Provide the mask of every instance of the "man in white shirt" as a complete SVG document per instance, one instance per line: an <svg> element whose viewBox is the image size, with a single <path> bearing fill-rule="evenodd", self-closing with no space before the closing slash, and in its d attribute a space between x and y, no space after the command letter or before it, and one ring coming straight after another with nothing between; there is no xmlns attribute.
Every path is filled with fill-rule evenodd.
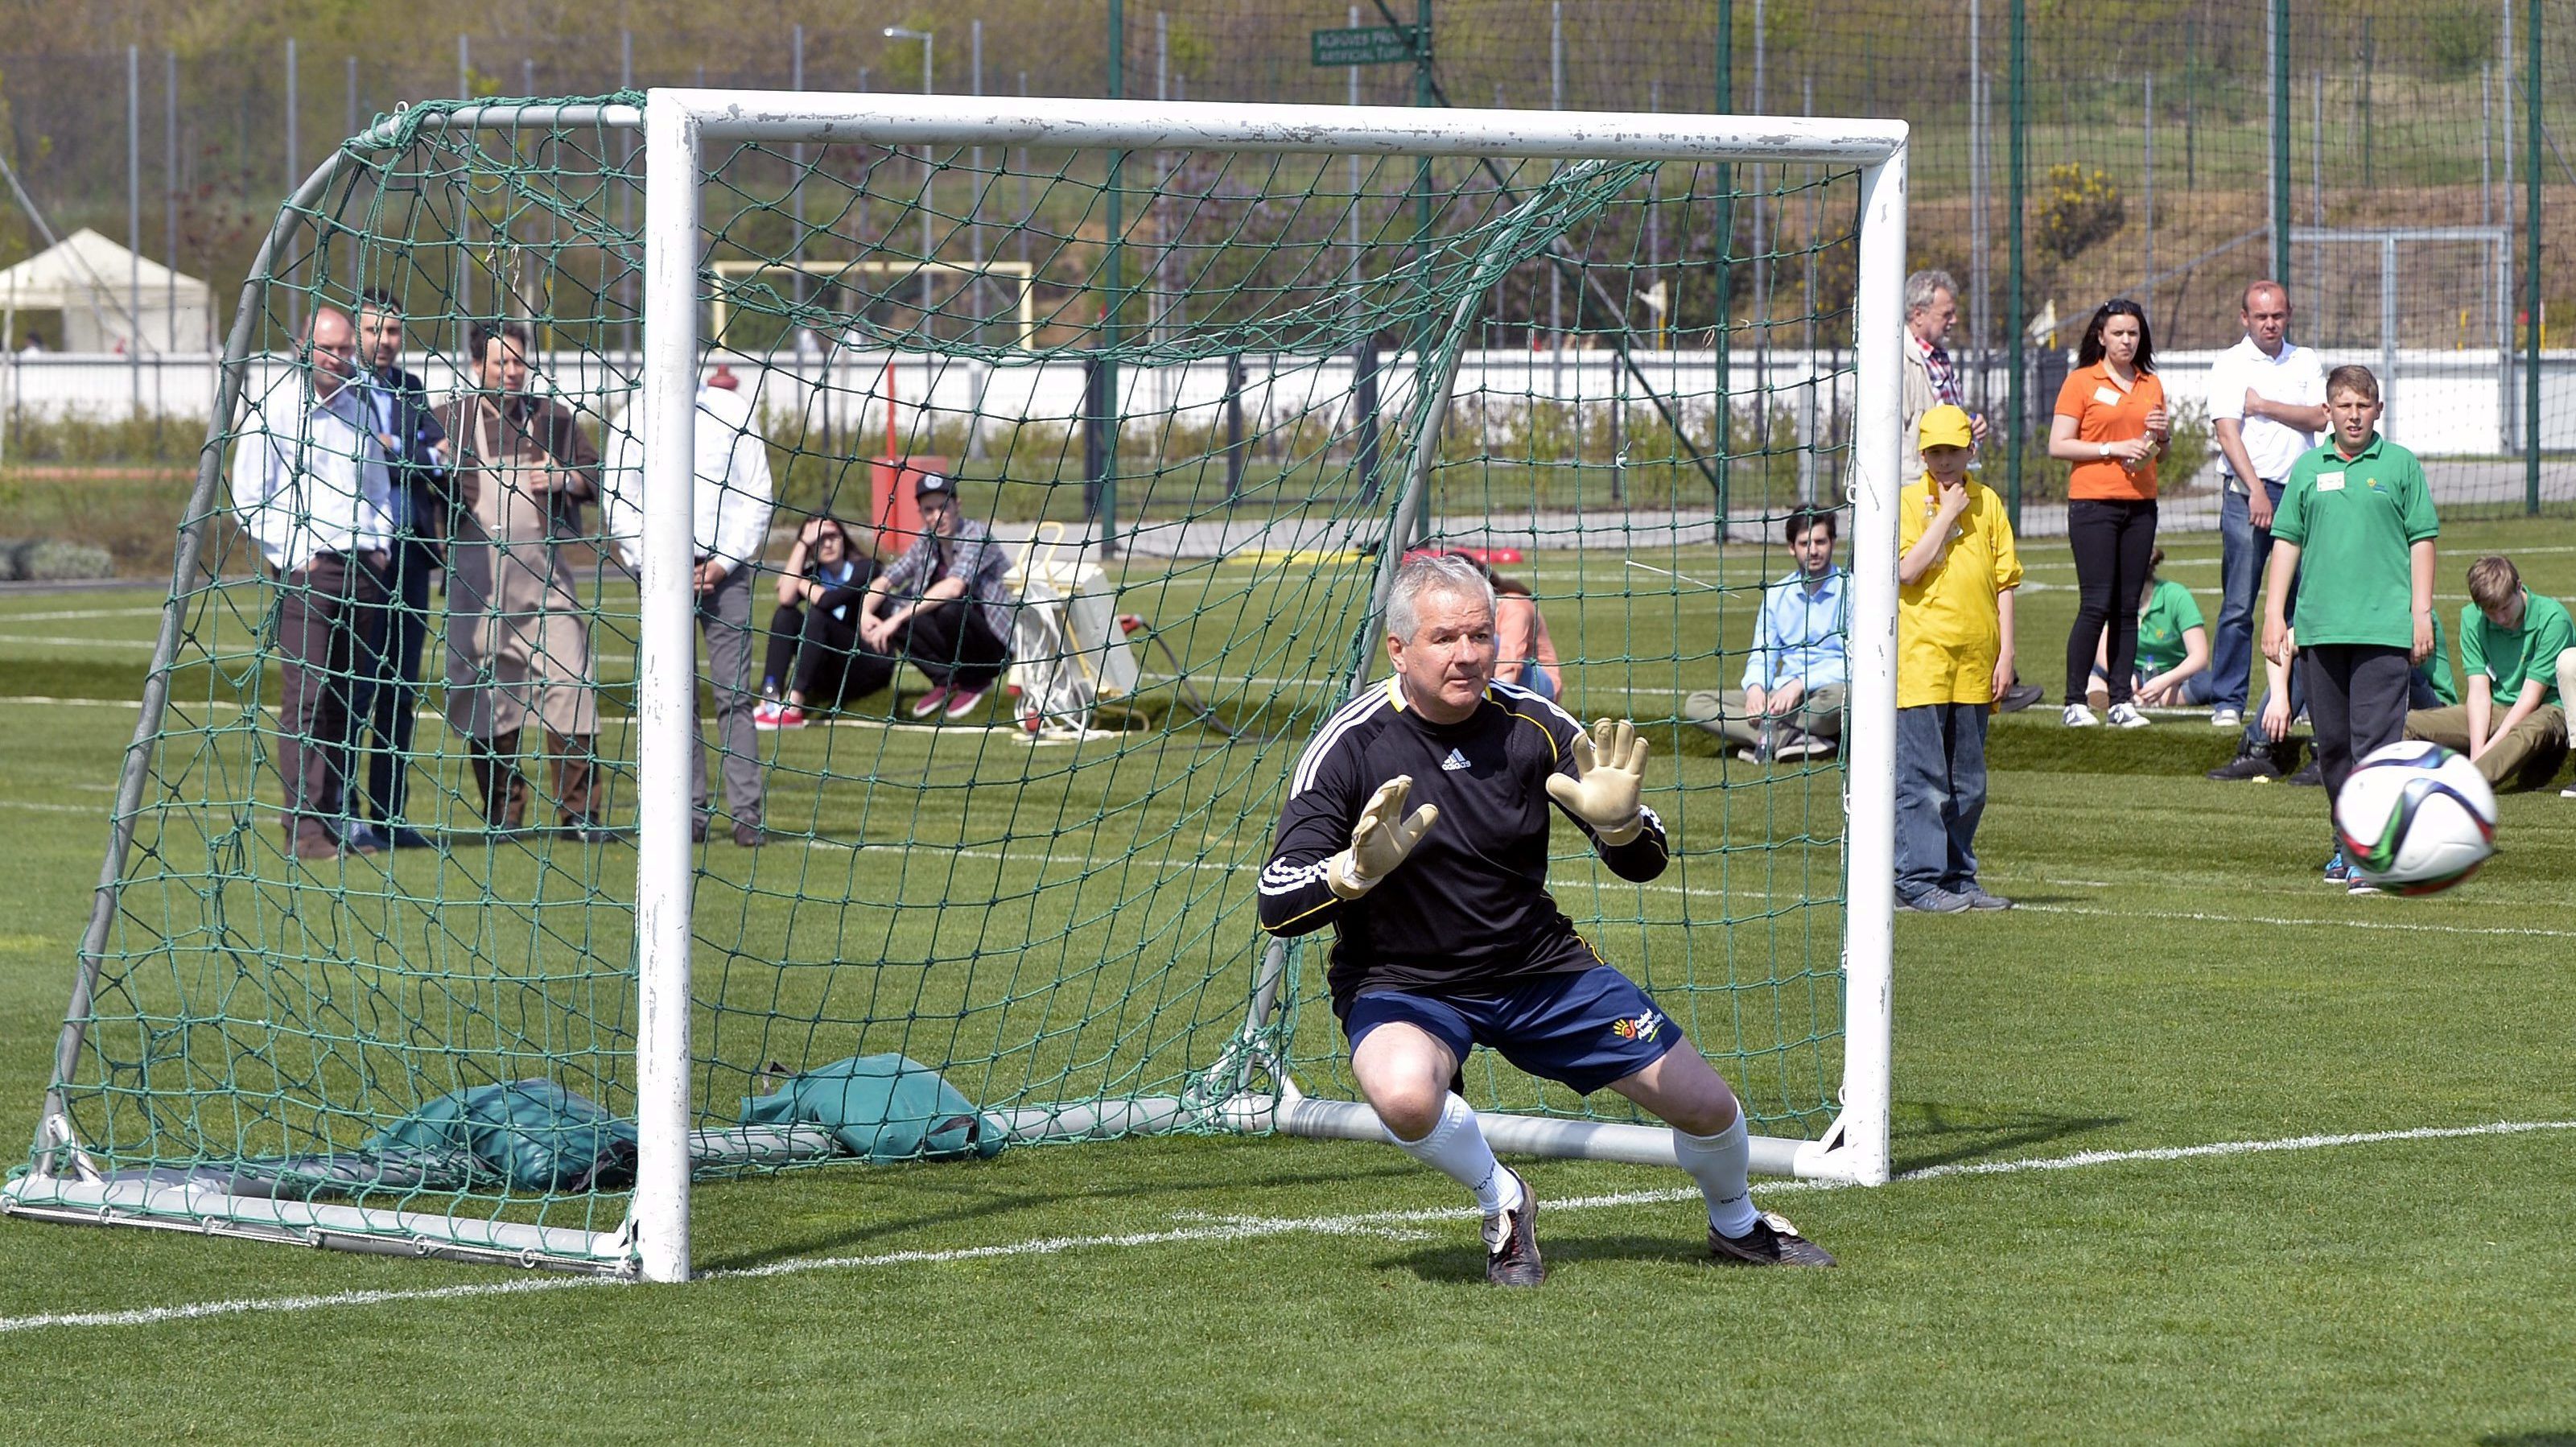
<svg viewBox="0 0 2576 1447"><path fill-rule="evenodd" d="M298 860L325 860L341 856L347 823L346 792L357 720L351 698L362 674L373 673L366 642L387 597L384 582L393 530L392 481L387 458L364 413L357 377L356 330L346 313L327 307L316 310L301 339L302 363L250 409L234 451L231 484L240 520L274 573L280 597L275 628L281 680L276 756L283 797L281 820L288 848Z"/></svg>
<svg viewBox="0 0 2576 1447"><path fill-rule="evenodd" d="M726 802L736 844L754 848L765 842L763 782L754 714L759 699L752 680L751 581L766 542L772 510L772 475L752 403L740 395L732 372L721 369L697 394L693 539L698 617L706 645L716 704ZM641 566L643 477L639 419L631 411L612 446L603 499L605 527L632 565ZM693 753L694 838L707 839L712 810L704 750Z"/></svg>
<svg viewBox="0 0 2576 1447"><path fill-rule="evenodd" d="M2211 777L2247 778L2275 773L2270 741L2261 734L2259 713L2246 711L2256 594L2270 550L2272 517L2293 463L2315 445L2326 422L2323 363L2315 352L2285 339L2292 309L2282 284L2258 279L2243 293L2240 314L2246 335L2215 362L2209 380L2208 415L2227 470L2222 501L2222 605L2213 635L2211 724L2218 727L2246 726L2239 757Z"/></svg>

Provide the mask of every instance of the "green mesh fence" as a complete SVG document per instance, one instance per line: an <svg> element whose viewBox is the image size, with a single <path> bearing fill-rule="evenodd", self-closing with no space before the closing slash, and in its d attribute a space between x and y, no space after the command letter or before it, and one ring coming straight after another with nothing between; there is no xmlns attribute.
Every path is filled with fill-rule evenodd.
<svg viewBox="0 0 2576 1447"><path fill-rule="evenodd" d="M746 1120L746 1102L830 1061L897 1053L934 1069L984 1115L986 1143L1228 1128L1291 1075L1311 1094L1350 1095L1315 936L1287 947L1281 1008L1251 1015L1265 947L1252 904L1288 770L1320 719L1384 667L1369 609L1388 549L1474 547L1536 599L1570 710L1638 719L1656 741L1650 800L1673 830L1677 866L1648 886L1616 882L1563 830L1554 891L1598 949L1644 981L1737 1085L1762 1132L1812 1138L1829 1122L1841 1073L1842 773L1830 747L1758 759L1685 720L1691 694L1738 687L1763 589L1791 569L1779 524L1802 501L1833 505L1847 457L1856 193L1849 171L1224 153L734 145L706 155L699 509L703 841L695 855L693 1092L704 1174L849 1160L848 1142ZM692 783L634 773L640 157L633 131L560 120L482 131L436 124L426 109L353 142L282 223L241 322L240 395L184 530L155 730L137 744L131 809L32 1177L164 1224L257 1224L348 1244L478 1246L544 1260L619 1259L635 1069L634 798ZM332 384L333 312L374 336L373 292L401 314L397 346L447 440L419 469L381 465L376 383ZM951 634L989 625L1008 658L917 629L880 638L825 625L907 608L928 561L974 574ZM1478 1058L1469 1087L1479 1107L1580 1116L1610 1109ZM1813 298L1746 321L1718 292L1760 282ZM959 534L919 523L913 481L950 478ZM1766 245L1712 268L1710 237L1757 211ZM388 518L352 510L381 484Z"/></svg>

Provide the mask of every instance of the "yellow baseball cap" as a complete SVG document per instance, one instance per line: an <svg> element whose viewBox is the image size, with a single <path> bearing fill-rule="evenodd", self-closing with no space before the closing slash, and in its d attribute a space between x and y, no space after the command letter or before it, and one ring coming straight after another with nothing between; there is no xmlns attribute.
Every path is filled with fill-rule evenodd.
<svg viewBox="0 0 2576 1447"><path fill-rule="evenodd" d="M1930 409L1919 419L1918 446L1924 449L1945 445L1965 448L1973 445L1973 429L1968 414L1958 406L1945 404Z"/></svg>

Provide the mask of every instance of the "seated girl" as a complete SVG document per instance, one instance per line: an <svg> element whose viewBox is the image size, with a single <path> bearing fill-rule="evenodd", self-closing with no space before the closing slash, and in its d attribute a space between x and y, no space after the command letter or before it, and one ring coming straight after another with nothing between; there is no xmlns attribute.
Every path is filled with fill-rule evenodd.
<svg viewBox="0 0 2576 1447"><path fill-rule="evenodd" d="M889 685L896 660L867 648L860 640L858 620L864 597L878 570L873 559L862 555L843 522L827 516L807 520L779 576L763 678L763 699L755 711L755 726L764 731L803 728L808 708L834 709Z"/></svg>

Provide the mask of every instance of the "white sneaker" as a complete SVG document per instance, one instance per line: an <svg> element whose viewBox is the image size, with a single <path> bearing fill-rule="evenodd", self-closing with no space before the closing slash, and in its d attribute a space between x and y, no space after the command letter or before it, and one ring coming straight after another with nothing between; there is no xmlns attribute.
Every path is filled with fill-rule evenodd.
<svg viewBox="0 0 2576 1447"><path fill-rule="evenodd" d="M2071 728L2097 727L2101 721L2090 707L2083 703L2071 703L2065 706L2062 717L2064 726Z"/></svg>
<svg viewBox="0 0 2576 1447"><path fill-rule="evenodd" d="M2208 721L2212 727L2224 729L2242 727L2242 715L2239 709L2221 707L2213 710Z"/></svg>
<svg viewBox="0 0 2576 1447"><path fill-rule="evenodd" d="M2571 784L2570 786L2562 790L2560 797L2565 798L2576 798L2576 784Z"/></svg>
<svg viewBox="0 0 2576 1447"><path fill-rule="evenodd" d="M2125 701L2111 706L2108 712L2108 724L2120 728L2140 728L2149 726L2152 722L2131 703Z"/></svg>

